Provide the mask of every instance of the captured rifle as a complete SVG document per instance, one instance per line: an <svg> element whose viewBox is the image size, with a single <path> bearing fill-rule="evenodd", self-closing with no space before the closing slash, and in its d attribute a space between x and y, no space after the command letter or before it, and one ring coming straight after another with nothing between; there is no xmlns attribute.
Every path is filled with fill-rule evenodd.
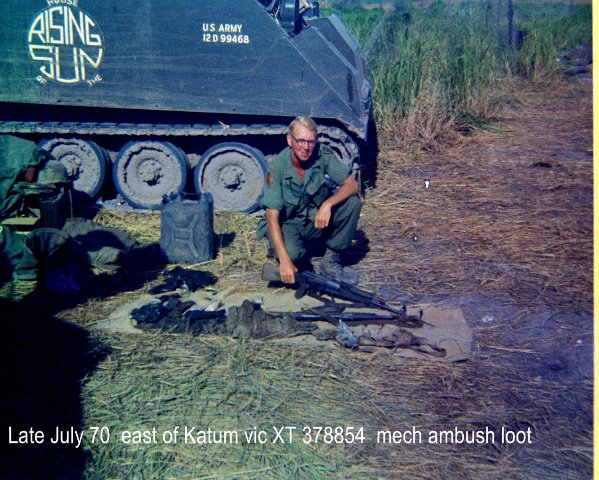
<svg viewBox="0 0 599 480"><path fill-rule="evenodd" d="M310 272L302 272L295 275L300 285L294 296L299 299L307 294L324 302L326 307L322 309L317 308L308 313L304 311L295 315L298 320L315 319L319 316L328 320L359 321L378 320L400 320L404 323L422 326L422 310L418 316L412 315L408 317L406 305L398 309L390 306L382 299L373 294L346 283L336 281L327 277ZM384 317L374 314L369 320L364 313L354 314L347 312L342 313L344 308L349 305L339 305L334 302L335 298L341 299L351 302L350 307L370 307L385 310L395 315ZM266 281L280 281L280 274L277 267L265 263L262 270L262 279ZM325 299L322 295L329 295L331 300Z"/></svg>
<svg viewBox="0 0 599 480"><path fill-rule="evenodd" d="M416 328L421 327L423 323L419 315L396 314L388 313L383 314L368 312L348 311L344 311L345 306L335 303L332 305L330 301L329 304L321 307L307 308L297 312L292 312L290 316L299 321L310 321L325 320L335 325L340 325L340 321L350 326L360 324L400 324L405 327Z"/></svg>

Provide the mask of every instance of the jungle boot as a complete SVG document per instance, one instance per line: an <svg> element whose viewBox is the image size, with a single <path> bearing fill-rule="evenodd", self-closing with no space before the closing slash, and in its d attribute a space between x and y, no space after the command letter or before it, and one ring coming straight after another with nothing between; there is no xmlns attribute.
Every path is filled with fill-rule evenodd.
<svg viewBox="0 0 599 480"><path fill-rule="evenodd" d="M339 253L327 248L326 253L320 261L319 264L319 274L331 278L338 282L342 282L351 285L357 285L359 282L359 276L346 271L340 264L340 255Z"/></svg>

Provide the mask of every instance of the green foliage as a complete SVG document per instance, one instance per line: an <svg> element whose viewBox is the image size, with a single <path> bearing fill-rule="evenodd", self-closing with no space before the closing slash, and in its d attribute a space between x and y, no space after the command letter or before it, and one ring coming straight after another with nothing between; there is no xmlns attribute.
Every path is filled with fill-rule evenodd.
<svg viewBox="0 0 599 480"><path fill-rule="evenodd" d="M486 122L493 114L498 104L495 94L504 80L514 75L524 75L539 81L551 80L560 67L558 58L562 49L590 40L591 32L591 6L535 3L515 4L513 29L526 33L522 48L510 48L506 11L497 11L497 2L464 2L447 4L437 0L427 6L414 6L415 2L395 2L395 11L387 15L367 59L373 90L375 120L381 133L391 138L399 137L408 141L418 140L429 146L449 130L478 127ZM353 6L333 10L356 36L361 46L371 43L370 37L385 14L381 8L368 9Z"/></svg>
<svg viewBox="0 0 599 480"><path fill-rule="evenodd" d="M515 71L520 74L538 80L548 80L560 69L559 57L563 49L590 41L591 37L591 5L579 5L574 8L571 14L564 14L564 9L556 9L555 5L550 4L541 9L528 13L524 10L521 15L522 19L518 26L526 35L522 48L515 53L514 63ZM541 12L546 8L545 15Z"/></svg>
<svg viewBox="0 0 599 480"><path fill-rule="evenodd" d="M353 33L362 48L383 16L383 11L379 9L368 10L358 6L354 6L341 9L331 9L323 8L321 15L327 15L335 13L343 20Z"/></svg>

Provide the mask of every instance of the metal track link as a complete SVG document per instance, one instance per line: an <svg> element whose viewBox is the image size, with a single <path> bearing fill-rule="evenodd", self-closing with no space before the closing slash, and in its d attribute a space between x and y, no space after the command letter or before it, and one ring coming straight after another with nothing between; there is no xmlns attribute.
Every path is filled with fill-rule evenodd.
<svg viewBox="0 0 599 480"><path fill-rule="evenodd" d="M141 124L125 123L93 122L80 123L68 122L10 122L0 122L0 133L19 133L28 134L35 133L44 134L48 133L59 134L102 135L149 136L228 136L251 135L269 135L282 134L287 131L287 125L268 125L258 124L254 125L238 124L229 124L220 123L212 125L204 124Z"/></svg>
<svg viewBox="0 0 599 480"><path fill-rule="evenodd" d="M43 134L78 135L108 135L112 136L121 135L133 137L140 136L150 136L157 137L170 136L174 137L191 136L210 136L214 137L241 136L284 135L288 130L288 126L279 124L225 124L221 122L217 124L146 124L95 122L78 123L72 122L18 122L9 121L0 123L0 133ZM344 163L359 164L359 150L352 138L340 128L320 126L320 135L324 143L330 146L341 158Z"/></svg>

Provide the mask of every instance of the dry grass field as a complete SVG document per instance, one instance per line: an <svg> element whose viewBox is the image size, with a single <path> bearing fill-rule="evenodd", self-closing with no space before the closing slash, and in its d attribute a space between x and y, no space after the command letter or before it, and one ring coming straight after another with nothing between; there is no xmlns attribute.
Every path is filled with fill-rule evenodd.
<svg viewBox="0 0 599 480"><path fill-rule="evenodd" d="M151 247L116 273L91 271L81 294L58 296L35 282L10 282L0 289L0 358L5 397L0 406L0 426L8 442L0 450L0 479L408 479L589 479L593 477L593 167L592 82L587 63L570 74L557 59L567 42L581 42L586 30L564 15L529 36L530 49L507 61L477 35L464 36L458 22L451 41L444 37L452 21L441 3L430 2L437 28L413 27L429 20L429 10L412 10L414 25L400 31L390 26L375 49L383 60L373 64L374 106L380 144L376 162L365 166L364 206L348 267L361 275L360 286L394 304L431 305L459 310L473 333L472 349L466 361L448 363L405 358L386 348L358 352L309 336L259 340L219 335L107 330L100 327L114 311L139 299L164 280L167 267L158 254L160 213L100 209L93 219L100 224L121 229ZM212 273L218 280L204 291L282 295L259 277L267 257L266 246L255 241L256 216L215 211L216 259L185 269ZM350 11L363 44L376 24L378 12ZM480 26L476 7L464 12L452 11L471 27ZM554 42L566 22L574 36ZM403 96L407 78L413 78L414 97Z"/></svg>
<svg viewBox="0 0 599 480"><path fill-rule="evenodd" d="M84 296L61 301L35 289L17 305L7 303L2 341L3 382L9 387L2 420L13 427L34 428L52 435L57 427L85 431L82 448L65 445L11 445L2 452L3 478L240 478L373 478L476 478L592 478L592 157L591 82L577 78L545 87L516 83L516 100L498 116L491 131L476 131L440 151L414 154L391 148L380 151L377 181L367 192L352 267L362 273L362 286L392 301L429 302L460 307L474 332L473 352L467 362L450 364L405 359L382 351L375 354L349 351L324 342L234 340L230 337L109 333L95 328L113 309L147 292L148 287L162 281L162 267L148 260L143 267L115 275L97 274ZM245 215L217 213L215 221L220 247L215 261L191 268L210 270L220 278L213 288L237 287L258 293L268 287L259 278L259 268L266 259L264 248L253 240L256 218ZM101 212L95 220L127 230L142 242L156 242L160 235L158 214ZM194 439L167 444L160 435L187 427L196 431L265 432L268 442L197 443ZM363 441L304 443L303 427L363 428ZM283 427L296 428L292 442L273 442L274 431ZM146 431L148 443L124 443L123 431ZM378 431L401 432L403 443L377 443ZM458 440L463 432L487 432L478 444ZM454 442L434 443L430 432L452 432Z"/></svg>

